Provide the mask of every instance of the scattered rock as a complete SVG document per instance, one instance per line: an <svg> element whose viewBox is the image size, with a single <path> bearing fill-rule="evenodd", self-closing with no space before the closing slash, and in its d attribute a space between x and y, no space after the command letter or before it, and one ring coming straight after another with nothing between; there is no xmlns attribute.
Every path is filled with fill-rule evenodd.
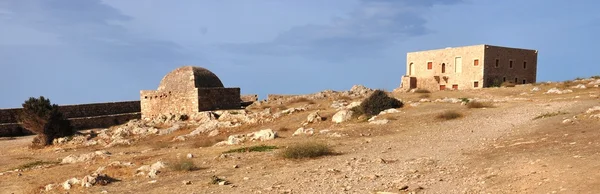
<svg viewBox="0 0 600 194"><path fill-rule="evenodd" d="M181 184L186 185L191 185L192 184L191 181L185 180L181 182L183 183Z"/></svg>
<svg viewBox="0 0 600 194"><path fill-rule="evenodd" d="M568 89L564 90L561 91L560 89L556 88L551 88L551 89L544 93L545 94L561 94L570 93L574 91Z"/></svg>
<svg viewBox="0 0 600 194"><path fill-rule="evenodd" d="M590 113L600 112L600 106L595 106L591 108L589 108L586 112L586 114L592 114Z"/></svg>
<svg viewBox="0 0 600 194"><path fill-rule="evenodd" d="M159 161L151 165L144 165L140 167L136 170L136 175L145 175L147 171L148 178L156 178L157 176L161 171L160 171L161 169L166 167L166 165L161 161Z"/></svg>
<svg viewBox="0 0 600 194"><path fill-rule="evenodd" d="M318 111L317 111L313 113L312 113L307 116L307 122L310 123L319 122L323 120L323 119L320 115Z"/></svg>
<svg viewBox="0 0 600 194"><path fill-rule="evenodd" d="M390 120L384 119L380 120L377 120L369 122L370 124L381 125L387 124L389 121Z"/></svg>
<svg viewBox="0 0 600 194"><path fill-rule="evenodd" d="M538 87L534 87L534 89L533 87L531 91L534 92L542 90Z"/></svg>
<svg viewBox="0 0 600 194"><path fill-rule="evenodd" d="M332 121L335 123L341 123L347 121L351 119L353 114L353 111L349 110L342 110L338 112L332 117Z"/></svg>
<svg viewBox="0 0 600 194"><path fill-rule="evenodd" d="M298 129L297 129L292 136L305 135L313 135L314 133L314 129L312 128L308 128L306 129L302 127Z"/></svg>
<svg viewBox="0 0 600 194"><path fill-rule="evenodd" d="M390 109L388 109L380 112L379 115L382 115L394 113L399 113L400 111L396 109L392 108Z"/></svg>
<svg viewBox="0 0 600 194"><path fill-rule="evenodd" d="M89 161L95 158L96 157L100 157L105 158L109 156L111 154L107 151L103 150L99 151L97 151L92 153L77 155L70 155L62 159L61 164L70 164L82 162Z"/></svg>
<svg viewBox="0 0 600 194"><path fill-rule="evenodd" d="M189 153L186 155L186 158L190 159L194 157L193 154Z"/></svg>
<svg viewBox="0 0 600 194"><path fill-rule="evenodd" d="M561 122L564 124L569 124L574 123L574 121L570 119L566 119Z"/></svg>
<svg viewBox="0 0 600 194"><path fill-rule="evenodd" d="M271 129L263 129L265 130L260 130L260 131L247 134L248 137L250 137L250 140L253 141L257 140L260 141L265 141L274 139L277 137L277 133Z"/></svg>
<svg viewBox="0 0 600 194"><path fill-rule="evenodd" d="M68 190L70 190L73 184L74 185L79 184L81 181L79 179L75 178L72 178L64 182L63 183L62 185L63 189Z"/></svg>
<svg viewBox="0 0 600 194"><path fill-rule="evenodd" d="M579 89L586 89L586 86L583 84L578 84L577 86L573 86L572 88Z"/></svg>

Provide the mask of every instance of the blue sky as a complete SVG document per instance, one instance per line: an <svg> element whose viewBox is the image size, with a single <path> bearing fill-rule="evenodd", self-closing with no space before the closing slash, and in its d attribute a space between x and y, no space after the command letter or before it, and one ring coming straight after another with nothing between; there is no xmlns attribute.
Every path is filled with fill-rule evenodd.
<svg viewBox="0 0 600 194"><path fill-rule="evenodd" d="M411 51L480 44L538 49L538 81L557 81L600 74L600 65L592 56L596 56L599 44L600 16L596 12L600 2L589 0L563 1L533 0L319 0L256 0L250 1L228 0L211 1L205 0L0 0L0 108L19 107L28 97L44 95L57 104L71 104L131 100L139 100L139 90L155 90L163 75L180 66L193 65L205 67L217 74L227 87L240 87L243 93L265 96L270 93L289 94L311 93L327 89L346 90L358 83L368 87L391 90L399 86L401 76L405 74L405 54Z"/></svg>

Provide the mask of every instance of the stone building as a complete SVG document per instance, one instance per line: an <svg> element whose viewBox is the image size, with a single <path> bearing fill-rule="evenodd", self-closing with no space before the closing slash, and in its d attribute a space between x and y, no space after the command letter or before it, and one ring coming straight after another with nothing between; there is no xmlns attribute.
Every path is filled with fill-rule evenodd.
<svg viewBox="0 0 600 194"><path fill-rule="evenodd" d="M517 84L535 83L537 71L537 50L533 50L486 45L469 46L414 52L407 53L407 58L406 75L402 77L401 90L409 90L415 88L425 89L434 91L438 90L455 89L475 89L485 87L497 86L504 82L509 82Z"/></svg>
<svg viewBox="0 0 600 194"><path fill-rule="evenodd" d="M161 81L157 90L142 90L140 93L140 100L142 119L154 118L162 114L174 114L191 116L198 112L203 111L225 109L238 109L241 107L240 88L225 88L220 79L213 73L205 68L190 66L185 66L174 70L166 75Z"/></svg>

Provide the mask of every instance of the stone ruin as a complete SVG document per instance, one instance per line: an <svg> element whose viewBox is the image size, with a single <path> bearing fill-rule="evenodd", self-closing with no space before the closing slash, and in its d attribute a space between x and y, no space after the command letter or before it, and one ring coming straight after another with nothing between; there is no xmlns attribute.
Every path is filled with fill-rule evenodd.
<svg viewBox="0 0 600 194"><path fill-rule="evenodd" d="M140 91L141 119L152 119L162 115L185 115L190 116L202 111L233 109L240 109L242 104L240 94L240 88L225 88L220 79L212 72L204 68L192 66L185 66L174 70L166 75L161 81L157 90L144 90Z"/></svg>

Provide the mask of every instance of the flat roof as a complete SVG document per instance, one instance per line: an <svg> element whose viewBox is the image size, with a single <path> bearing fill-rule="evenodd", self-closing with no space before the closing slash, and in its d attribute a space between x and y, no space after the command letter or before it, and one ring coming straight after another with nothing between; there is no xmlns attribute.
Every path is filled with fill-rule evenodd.
<svg viewBox="0 0 600 194"><path fill-rule="evenodd" d="M500 46L485 44L479 44L477 45L471 45L455 47L437 48L438 49L422 50L409 52L407 53L423 52L430 51L434 51L450 49L462 48L469 47L486 46L496 47L501 48L513 49L522 50L527 50L536 51L538 50L530 49L520 48L512 47Z"/></svg>

